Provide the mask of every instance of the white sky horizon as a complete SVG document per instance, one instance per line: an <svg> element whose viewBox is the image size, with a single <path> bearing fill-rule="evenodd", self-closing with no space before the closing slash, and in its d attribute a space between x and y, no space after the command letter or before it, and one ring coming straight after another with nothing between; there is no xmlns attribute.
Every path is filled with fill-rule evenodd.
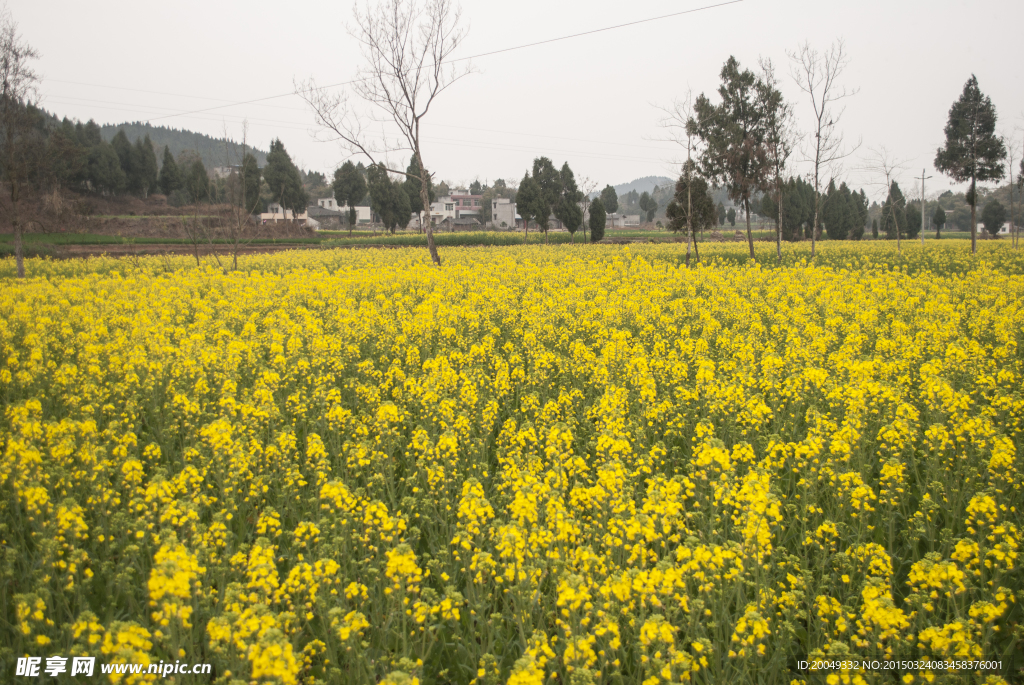
<svg viewBox="0 0 1024 685"><path fill-rule="evenodd" d="M604 187L646 176L679 176L680 149L659 140L657 104L668 104L691 89L716 101L720 67L731 54L756 73L759 56L772 59L804 134L810 130L811 106L790 77L788 54L806 40L821 51L842 37L851 61L839 82L860 92L846 101L840 127L849 143L861 147L845 161L837 178L877 199L885 186L878 174L868 170L871 152L883 146L904 165L897 178L907 197L920 196L918 176L925 170L929 197L948 188L962 189L932 167L950 108L972 72L997 108L1000 132L1015 137L1014 180L1019 167L1024 111L1024 86L1015 52L1024 23L1024 3L1003 0L863 2L855 6L799 0L744 0L735 4L473 60L476 71L442 94L423 123L424 159L437 179L467 185L473 180L519 179L541 154ZM41 77L41 105L58 116L112 124L138 120L240 140L243 120L248 120L250 143L264 149L278 136L299 166L330 175L347 156L337 145L314 142L315 122L307 106L295 95L228 107L222 105L293 92L293 82L313 77L322 84L352 80L361 61L357 44L344 27L352 22L352 2L309 1L282 6L265 1L205 3L191 0L160 6L116 0L96 4L7 0L23 37L42 57L33 65ZM463 57L715 4L718 0L636 0L628 4L600 0L558 3L523 0L513 6L465 0L461 8L470 32L454 57ZM806 174L809 164L797 161L791 171ZM407 156L390 160L404 167Z"/></svg>

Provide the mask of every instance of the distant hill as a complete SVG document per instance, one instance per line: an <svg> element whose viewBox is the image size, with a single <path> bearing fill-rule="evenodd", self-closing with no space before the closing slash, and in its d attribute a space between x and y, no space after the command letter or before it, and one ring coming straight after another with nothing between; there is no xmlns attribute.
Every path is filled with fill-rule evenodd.
<svg viewBox="0 0 1024 685"><path fill-rule="evenodd" d="M228 164L240 164L242 147L240 142L229 140L225 146L225 140L190 131L157 126L142 122L101 125L101 134L104 140L111 141L118 131L123 129L131 142L148 135L158 151L158 161L162 160L160 154L165 146L169 147L171 153L176 157L185 150L197 151L207 169ZM260 167L265 166L267 152L253 148L248 149L255 156Z"/></svg>
<svg viewBox="0 0 1024 685"><path fill-rule="evenodd" d="M625 194L635 190L639 195L645 192L652 193L656 186L663 188L666 186L675 186L675 181L669 178L662 176L649 176L634 180L628 183L621 184L614 186L617 194L620 197Z"/></svg>
<svg viewBox="0 0 1024 685"><path fill-rule="evenodd" d="M634 190L639 194L645 192L652 193L656 186L663 188L666 186L670 186L674 187L675 181L669 178L662 176L649 176L633 180L628 183L620 184L613 186L618 196L621 197ZM601 188L590 195L595 198L600 194Z"/></svg>

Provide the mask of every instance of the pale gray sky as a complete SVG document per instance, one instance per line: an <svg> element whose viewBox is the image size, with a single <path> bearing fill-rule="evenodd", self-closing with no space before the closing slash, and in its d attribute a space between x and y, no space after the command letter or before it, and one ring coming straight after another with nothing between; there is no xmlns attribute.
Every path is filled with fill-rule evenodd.
<svg viewBox="0 0 1024 685"><path fill-rule="evenodd" d="M734 54L742 66L756 69L758 56L770 58L784 76L783 91L794 103L805 132L810 126L810 107L789 77L787 53L806 40L821 50L842 36L852 60L841 81L861 91L847 102L841 126L849 142L863 145L845 164L844 178L872 194L873 175L863 170L869 148L884 147L907 164L900 183L908 191L924 166L930 176L928 195L951 184L931 167L949 109L972 72L998 109L1000 128L1008 134L1024 125L1024 84L1019 63L1024 4L1018 0L865 0L854 4L808 0L745 0L737 4L475 60L476 71L446 92L424 123L426 164L441 178L457 182L522 176L535 157L543 154L604 186L648 175L677 176L677 149L656 141L659 113L650 103L667 103L691 89L714 96L723 62ZM249 141L265 149L272 137L280 137L295 160L306 168L331 173L345 156L336 146L312 141L312 117L297 96L179 116L181 112L290 92L294 78L331 83L353 78L360 60L359 48L344 28L351 20L352 2L182 1L161 4L122 0L86 3L63 0L9 0L9 7L26 40L41 53L43 106L59 115L105 123L137 120L240 138L242 119L249 119ZM470 32L456 58L713 4L719 0L634 0L630 2L527 0L510 3L464 0L462 10Z"/></svg>

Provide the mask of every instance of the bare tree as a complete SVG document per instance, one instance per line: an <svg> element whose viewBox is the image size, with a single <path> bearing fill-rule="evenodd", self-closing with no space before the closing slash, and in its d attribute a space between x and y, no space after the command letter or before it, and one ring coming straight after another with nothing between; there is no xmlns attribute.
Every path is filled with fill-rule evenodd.
<svg viewBox="0 0 1024 685"><path fill-rule="evenodd" d="M7 185L6 202L0 203L13 228L17 275L20 279L25 277L24 264L23 235L25 225L19 211L22 194L33 175L38 157L33 132L32 120L27 105L37 94L38 76L28 64L39 57L38 52L26 43L18 32L18 26L5 5L0 10L0 126L4 130L0 140L0 162L3 182Z"/></svg>
<svg viewBox="0 0 1024 685"><path fill-rule="evenodd" d="M687 253L686 262L689 267L691 252L691 247L696 248L692 217L693 213L692 196L692 174L695 168L694 157L699 157L698 146L700 139L697 133L694 111L692 89L688 88L685 95L667 106L654 105L664 113L658 124L668 134L663 137L654 139L666 142L672 142L682 147L686 152L686 158L681 165L686 178L687 188Z"/></svg>
<svg viewBox="0 0 1024 685"><path fill-rule="evenodd" d="M1009 166L1009 212L1011 243L1016 249L1017 245L1017 232L1020 231L1015 218L1014 207L1014 165L1018 158L1015 153L1018 142L1017 138L1015 134L1004 134L1003 137L1005 145L1007 149Z"/></svg>
<svg viewBox="0 0 1024 685"><path fill-rule="evenodd" d="M238 270L238 256L241 250L251 244L260 232L260 225L255 213L260 204L260 199L257 192L255 197L251 197L253 193L247 182L252 174L255 174L258 188L259 171L256 167L256 160L249 152L247 145L247 133L248 125L246 120L243 125L240 163L237 171L233 171L226 184L227 198L231 213L227 231L232 249L232 270ZM230 167L237 153L236 144L230 140L225 126L224 132L226 165Z"/></svg>
<svg viewBox="0 0 1024 685"><path fill-rule="evenodd" d="M777 211L776 242L778 263L781 264L781 229L783 218L783 201L782 184L787 162L799 140L799 135L796 129L793 106L784 99L779 88L779 83L773 64L769 58L759 60L763 78L759 79L761 106L765 113L765 123L764 144L767 160L770 170L768 181L764 190L774 192L776 197Z"/></svg>
<svg viewBox="0 0 1024 685"><path fill-rule="evenodd" d="M807 154L807 161L813 161L814 169L813 174L815 199L812 229L812 258L815 254L819 228L820 208L820 183L822 167L829 168L831 177L838 176L837 163L854 152L860 143L852 149L845 148L843 134L837 127L846 107L835 110L835 104L857 93L859 89L850 90L838 84L837 80L850 62L843 39L839 39L826 50L820 53L806 42L794 52L788 54L791 61L791 75L798 86L807 96L811 102L814 114L813 132L814 136L813 156Z"/></svg>
<svg viewBox="0 0 1024 685"><path fill-rule="evenodd" d="M588 218L589 208L592 201L590 196L597 188L597 182L585 176L579 179L578 186L582 198L580 202L583 213L584 219L582 226L583 232L584 242L586 242L586 232L588 224Z"/></svg>
<svg viewBox="0 0 1024 685"><path fill-rule="evenodd" d="M891 199L892 184L897 181L901 172L905 170L905 160L896 158L884 145L872 150L864 169L879 179L884 179L884 184L887 202ZM901 232L898 220L894 217L896 224L897 250L901 253ZM882 220L882 226L884 227L886 217L883 213ZM891 201L889 212L893 211ZM876 181L875 185L880 184Z"/></svg>
<svg viewBox="0 0 1024 685"><path fill-rule="evenodd" d="M357 112L349 103L347 94L318 87L312 78L296 87L296 91L307 102L327 139L339 142L351 154L361 154L387 171L420 181L420 197L425 208L430 208L428 180L431 176L424 162L421 146L421 123L436 98L454 83L473 71L468 65L460 69L445 62L463 40L466 31L460 27L461 10L447 0L404 0L380 0L375 6L354 7L355 26L348 31L361 43L366 65L360 69L352 90L374 111L368 117ZM419 176L388 165L387 155L406 150L418 161ZM428 249L435 265L442 264L434 242L432 228L429 222L426 228ZM381 124L380 136L369 132L364 125L365 120ZM384 124L395 124L399 134L389 138L384 132Z"/></svg>

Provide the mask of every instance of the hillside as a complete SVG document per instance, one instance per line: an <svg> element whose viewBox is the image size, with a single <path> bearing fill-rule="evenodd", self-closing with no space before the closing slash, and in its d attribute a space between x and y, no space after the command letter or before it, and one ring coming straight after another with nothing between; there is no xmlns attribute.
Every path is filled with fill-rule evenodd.
<svg viewBox="0 0 1024 685"><path fill-rule="evenodd" d="M143 122L108 124L101 126L101 134L104 140L111 141L118 131L123 129L131 142L148 134L158 151L162 151L164 146L168 146L172 154L176 157L185 150L198 151L204 164L208 168L241 163L242 145L237 141L215 138L199 133L153 125ZM267 152L259 149L248 148L255 156L260 167L265 166Z"/></svg>
<svg viewBox="0 0 1024 685"><path fill-rule="evenodd" d="M615 185L614 188L618 196L620 197L634 190L638 195L644 192L652 193L656 186L663 188L667 186L674 187L675 181L667 177L661 176L649 176L633 180L627 183Z"/></svg>

